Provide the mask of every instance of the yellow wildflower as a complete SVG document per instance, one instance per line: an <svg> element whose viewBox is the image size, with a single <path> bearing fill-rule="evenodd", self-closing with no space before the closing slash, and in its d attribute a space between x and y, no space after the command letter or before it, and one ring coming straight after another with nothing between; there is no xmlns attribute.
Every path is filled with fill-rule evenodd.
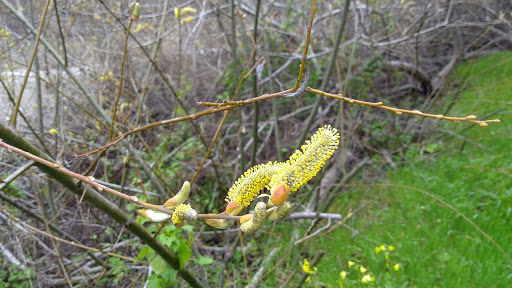
<svg viewBox="0 0 512 288"><path fill-rule="evenodd" d="M364 284L370 282L371 278L370 275L365 275L361 278L361 282Z"/></svg>
<svg viewBox="0 0 512 288"><path fill-rule="evenodd" d="M382 245L379 247L381 251L386 251L386 246L384 245Z"/></svg>
<svg viewBox="0 0 512 288"><path fill-rule="evenodd" d="M302 268L304 272L310 275L315 274L316 274L317 270L317 268L315 267L311 267L310 264L306 258L304 258L304 262Z"/></svg>
<svg viewBox="0 0 512 288"><path fill-rule="evenodd" d="M341 271L340 273L340 277L341 279L345 279L347 276L347 272L345 271Z"/></svg>
<svg viewBox="0 0 512 288"><path fill-rule="evenodd" d="M393 268L395 271L399 271L400 267L400 264L398 263L394 265Z"/></svg>
<svg viewBox="0 0 512 288"><path fill-rule="evenodd" d="M349 261L348 262L347 261L348 265L349 268L355 265L355 262Z"/></svg>
<svg viewBox="0 0 512 288"><path fill-rule="evenodd" d="M381 250L380 251L380 247L375 247L375 253L378 254L379 254Z"/></svg>
<svg viewBox="0 0 512 288"><path fill-rule="evenodd" d="M395 247L391 245L389 245L387 249L389 250L387 251L391 251L395 250Z"/></svg>
<svg viewBox="0 0 512 288"><path fill-rule="evenodd" d="M375 280L375 278L369 274L364 275L361 279L361 282L364 284L371 282L374 282Z"/></svg>
<svg viewBox="0 0 512 288"><path fill-rule="evenodd" d="M360 267L360 272L363 273L364 273L368 270L363 266Z"/></svg>
<svg viewBox="0 0 512 288"><path fill-rule="evenodd" d="M54 128L50 128L48 132L53 135L57 135L58 133L58 131Z"/></svg>

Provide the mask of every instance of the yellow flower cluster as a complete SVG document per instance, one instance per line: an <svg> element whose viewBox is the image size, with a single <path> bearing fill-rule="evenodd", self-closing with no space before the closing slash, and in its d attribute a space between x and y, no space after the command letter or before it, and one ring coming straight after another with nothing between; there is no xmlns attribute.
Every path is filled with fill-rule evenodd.
<svg viewBox="0 0 512 288"><path fill-rule="evenodd" d="M249 205L250 203L259 193L271 179L276 172L283 164L276 162L268 162L270 163L253 166L248 170L233 184L228 193L226 200L228 202L236 202L245 207Z"/></svg>
<svg viewBox="0 0 512 288"><path fill-rule="evenodd" d="M296 191L304 184L317 174L324 164L327 159L329 159L336 149L339 143L339 135L336 129L329 125L321 128L312 136L311 140L306 141L306 144L301 146L302 151L297 150L283 166L278 171L267 186L268 190L279 184L285 184L289 188L291 192Z"/></svg>
<svg viewBox="0 0 512 288"><path fill-rule="evenodd" d="M185 218L186 213L191 210L192 210L191 205L185 204L181 204L177 206L176 207L172 216L172 223L178 226L182 224L184 224Z"/></svg>
<svg viewBox="0 0 512 288"><path fill-rule="evenodd" d="M304 258L304 260L302 268L305 273L309 275L306 280L306 282L309 282L310 280L310 275L313 275L317 273L317 267L312 267L306 258Z"/></svg>
<svg viewBox="0 0 512 288"><path fill-rule="evenodd" d="M350 268L353 268L354 271L357 271L355 275L357 275L362 278L360 278L361 283L366 284L377 281L376 280L376 278L372 275L374 274L367 269L367 268L352 261L348 261L347 263L349 268ZM349 270L349 271L344 271L344 270L340 272L340 278L337 282L339 283L340 287L343 287L343 283L347 282L344 280L348 277L350 273L350 269Z"/></svg>
<svg viewBox="0 0 512 288"><path fill-rule="evenodd" d="M243 206L248 206L253 199L259 194L260 190L265 187L270 190L278 185L284 185L292 191L296 191L304 184L314 177L338 147L340 137L336 129L329 126L324 126L318 130L306 144L301 147L303 151L296 151L286 163L272 162L255 166L246 171L235 183L230 189L226 201L239 203Z"/></svg>
<svg viewBox="0 0 512 288"><path fill-rule="evenodd" d="M379 245L381 246L375 247L375 253L378 254L382 251L387 251L391 252L391 251L395 250L395 247L391 245L387 246L387 247L384 245Z"/></svg>

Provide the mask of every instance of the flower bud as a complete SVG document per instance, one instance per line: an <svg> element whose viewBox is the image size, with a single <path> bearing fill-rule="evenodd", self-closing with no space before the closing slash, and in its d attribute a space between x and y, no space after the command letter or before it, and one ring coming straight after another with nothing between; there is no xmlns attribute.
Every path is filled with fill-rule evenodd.
<svg viewBox="0 0 512 288"><path fill-rule="evenodd" d="M242 224L252 219L253 218L253 214L245 214L247 215L243 215L240 219L240 223Z"/></svg>
<svg viewBox="0 0 512 288"><path fill-rule="evenodd" d="M266 216L266 207L265 203L261 202L258 202L257 206L256 204L254 215L247 222L241 223L240 230L241 228L242 232L250 234L256 232L262 225Z"/></svg>
<svg viewBox="0 0 512 288"><path fill-rule="evenodd" d="M131 4L130 10L131 12L131 19L135 21L139 19L139 16L141 11L141 7L139 3L135 1Z"/></svg>
<svg viewBox="0 0 512 288"><path fill-rule="evenodd" d="M279 206L283 204L286 200L288 197L290 193L290 189L285 186L284 184L281 184L274 187L273 188L271 192L270 203L271 205L275 206Z"/></svg>
<svg viewBox="0 0 512 288"><path fill-rule="evenodd" d="M243 209L243 207L240 203L234 202L229 202L227 206L225 212L227 215L234 216L238 215Z"/></svg>
<svg viewBox="0 0 512 288"><path fill-rule="evenodd" d="M136 212L140 215L149 219L150 221L155 222L162 222L171 218L172 216L168 214L151 210L145 209L140 209Z"/></svg>
<svg viewBox="0 0 512 288"><path fill-rule="evenodd" d="M290 202L285 202L280 206L276 209L277 210L272 211L268 217L269 220L273 222L276 221L278 221L286 217L290 214L292 206Z"/></svg>
<svg viewBox="0 0 512 288"><path fill-rule="evenodd" d="M173 197L169 199L164 203L164 207L168 208L169 209L173 209L177 206L184 203L188 198L190 194L191 188L189 181L185 181L182 187L178 193Z"/></svg>
<svg viewBox="0 0 512 288"><path fill-rule="evenodd" d="M218 229L227 229L232 226L234 222L233 220L219 219L205 219L204 222L210 226L211 226Z"/></svg>

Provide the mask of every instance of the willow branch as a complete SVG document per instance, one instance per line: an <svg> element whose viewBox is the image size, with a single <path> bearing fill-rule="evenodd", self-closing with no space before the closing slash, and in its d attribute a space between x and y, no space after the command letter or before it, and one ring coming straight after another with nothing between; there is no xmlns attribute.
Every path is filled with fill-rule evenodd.
<svg viewBox="0 0 512 288"><path fill-rule="evenodd" d="M63 173L54 167L50 167L41 163L34 164L48 176L54 179L65 187L71 192L79 196L83 195L86 202L93 207L98 209L106 214L115 221L124 225L131 232L153 249L159 255L172 267L178 271L178 275L186 281L192 287L204 287L187 269L180 269L178 257L159 241L148 231L131 217L99 193L90 187L87 188L87 193L83 194L83 189L76 185L72 177ZM2 144L15 145L20 149L27 151L31 154L51 163L50 158L20 136L14 134L12 130L0 124L0 138L3 138Z"/></svg>
<svg viewBox="0 0 512 288"><path fill-rule="evenodd" d="M311 34L312 27L314 18L316 4L316 0L313 0L312 5L312 6L309 25L307 27L307 34L304 52L301 64L299 69L299 73L297 81L294 86L293 89L294 90L298 89L303 74L305 63L306 65L307 56Z"/></svg>

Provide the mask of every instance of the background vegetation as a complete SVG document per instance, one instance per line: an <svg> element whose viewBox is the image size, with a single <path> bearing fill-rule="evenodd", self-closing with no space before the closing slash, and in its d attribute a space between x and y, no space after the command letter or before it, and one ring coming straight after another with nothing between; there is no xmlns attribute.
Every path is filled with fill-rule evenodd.
<svg viewBox="0 0 512 288"><path fill-rule="evenodd" d="M177 229L173 224L154 224L135 214L136 205L105 193L99 193L42 169L20 156L0 149L0 264L0 286L68 286L177 287L190 285L210 287L366 286L387 287L504 287L512 278L510 218L512 203L510 152L510 52L495 53L510 49L511 5L508 1L317 1L307 62L311 87L361 100L430 113L457 116L477 115L481 119L500 118L502 123L483 128L473 123L458 123L392 113L306 93L298 97L272 99L191 120L154 127L129 136L103 153L75 157L103 146L112 139L112 122L123 131L209 109L197 103L251 98L292 88L298 77L311 11L312 1L141 1L142 12L138 20L130 23L130 1L0 1L0 81L0 139L32 153L43 153L55 163L144 201L160 204L176 193L186 179L192 183L191 205L202 214L223 212L226 192L239 175L255 164L285 159L319 127L330 123L342 134L340 146L328 165L309 184L292 194L294 216L274 225L266 224L255 235L241 235L237 229L215 230L198 221ZM193 7L196 12L176 16L175 9ZM261 37L256 46L250 40Z"/></svg>

